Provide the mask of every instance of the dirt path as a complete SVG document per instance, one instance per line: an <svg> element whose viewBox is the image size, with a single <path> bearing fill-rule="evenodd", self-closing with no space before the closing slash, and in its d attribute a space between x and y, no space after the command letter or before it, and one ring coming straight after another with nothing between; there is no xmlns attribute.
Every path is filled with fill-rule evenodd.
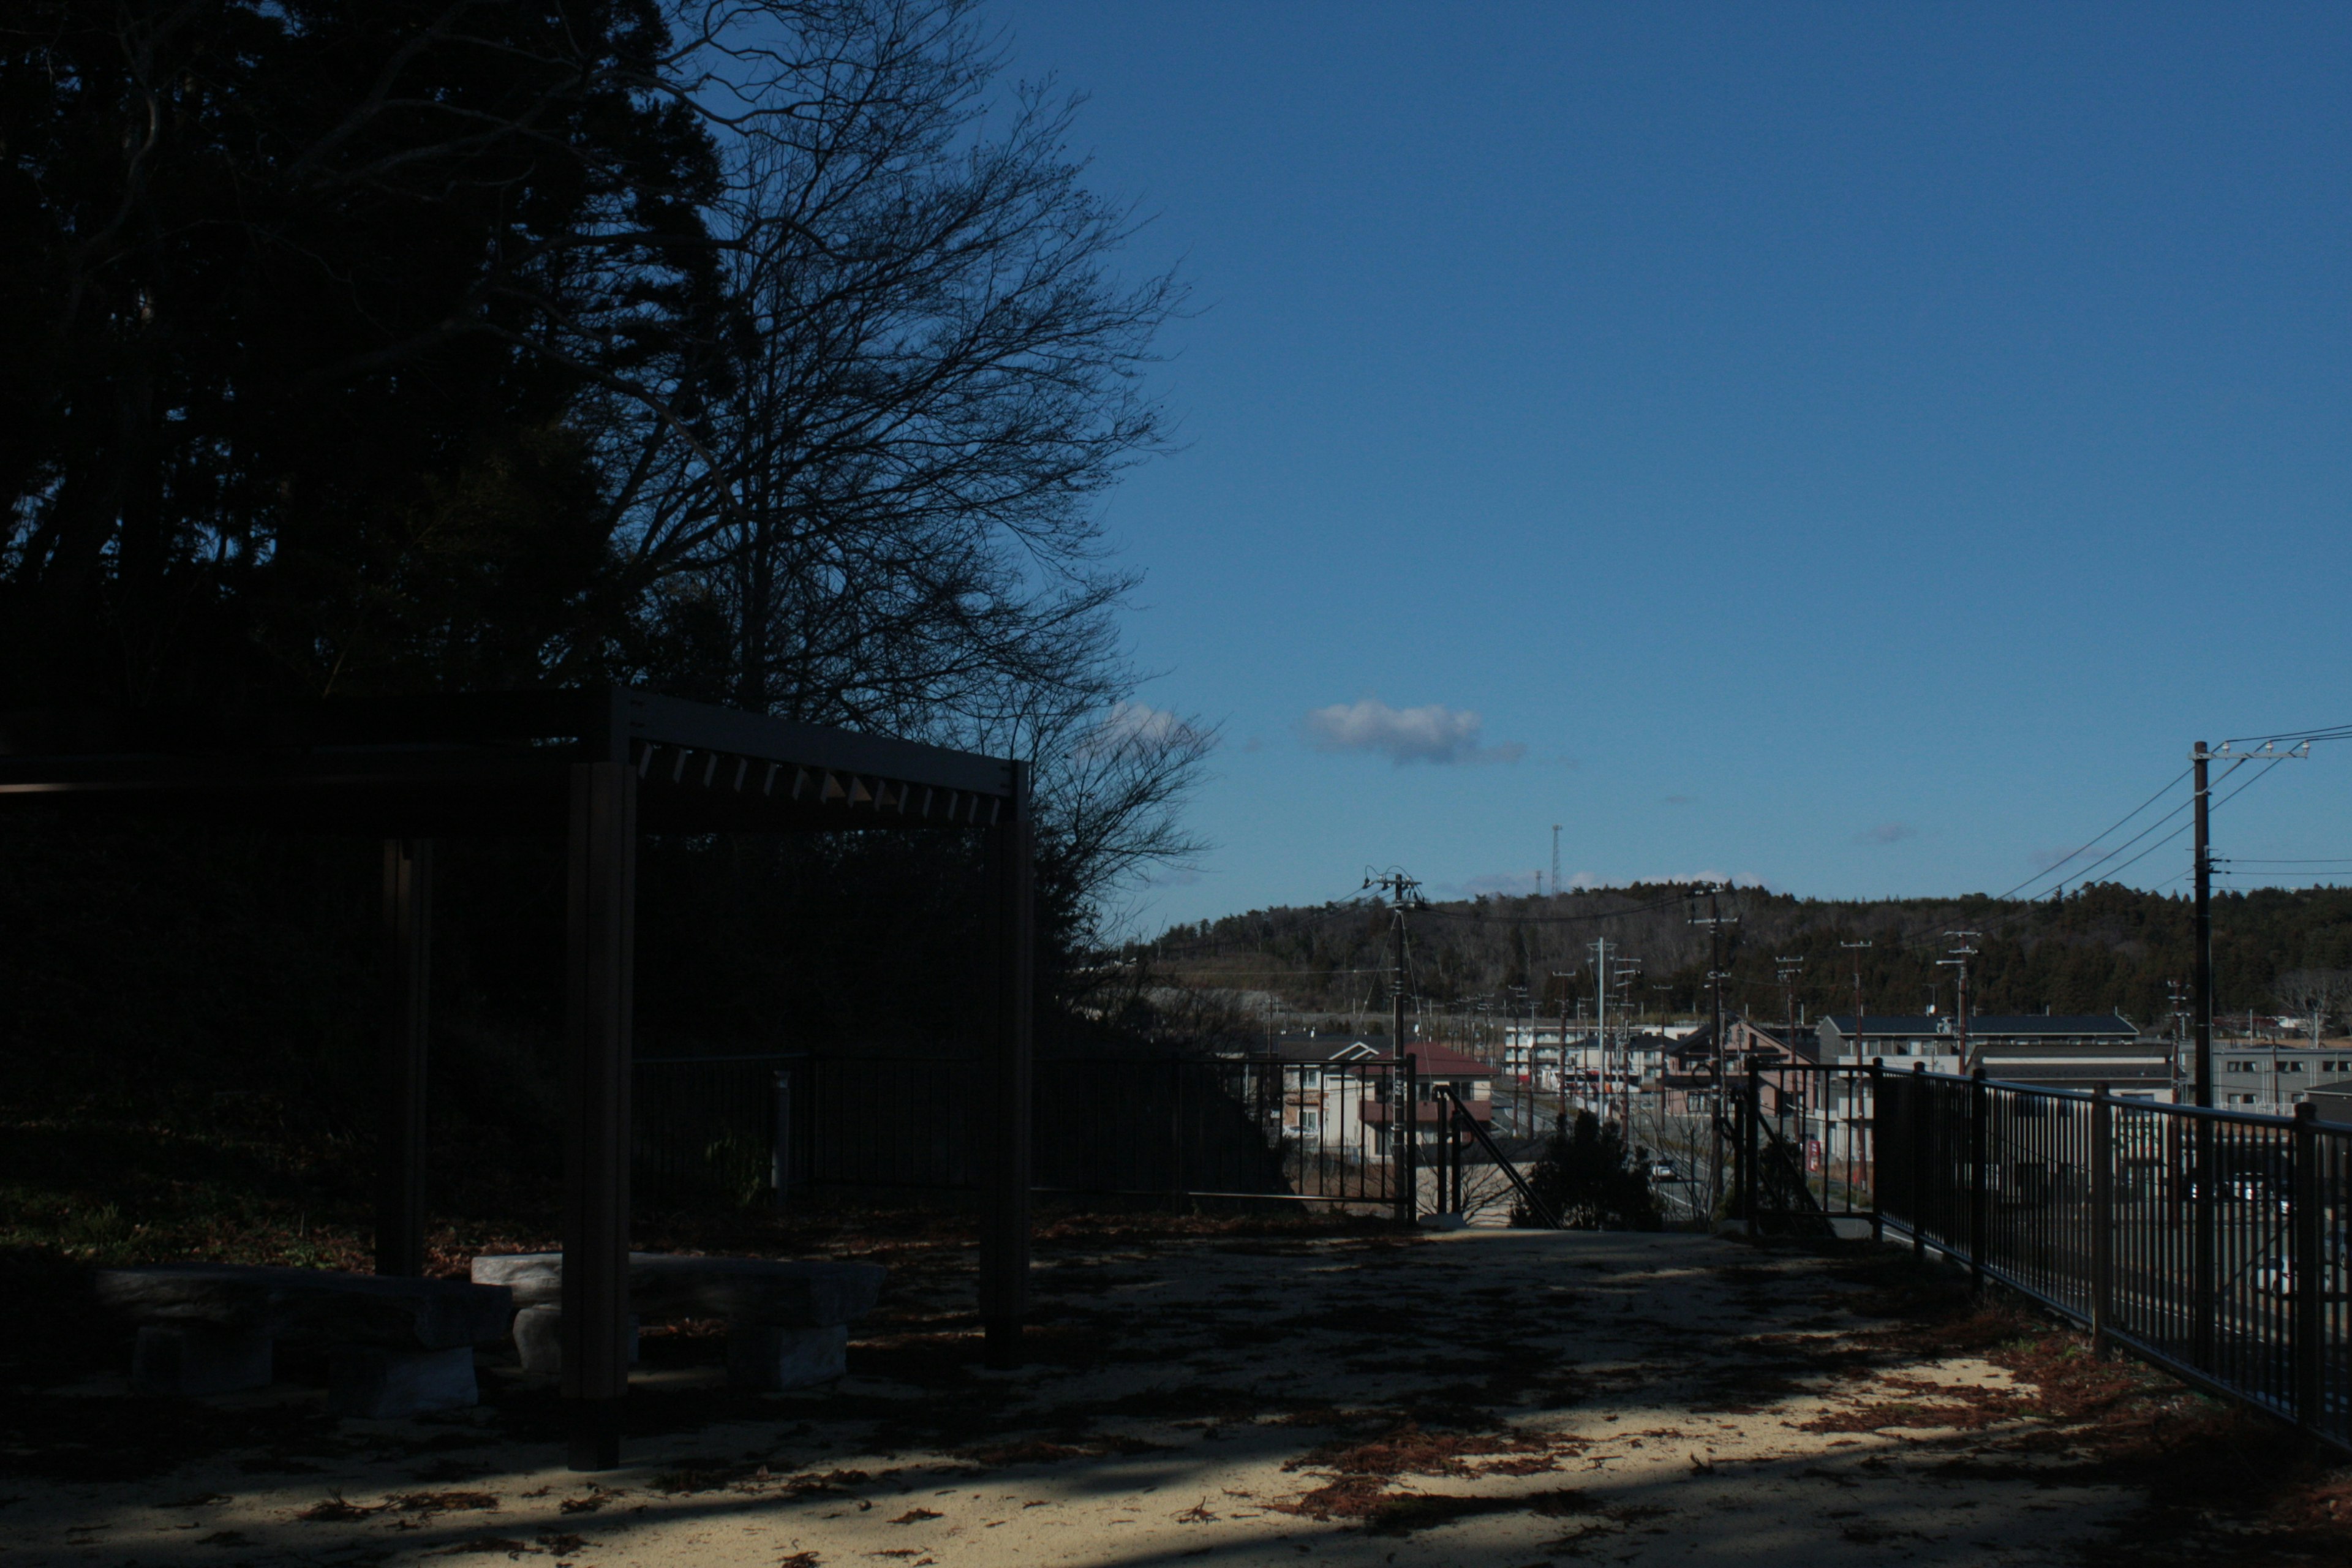
<svg viewBox="0 0 2352 1568"><path fill-rule="evenodd" d="M60 1431L138 1410L190 1425L172 1434L122 1432L121 1479L0 1481L0 1564L360 1563L509 1557L602 1568L1131 1564L1186 1562L1519 1565L1580 1559L1652 1564L2054 1563L2147 1544L2148 1499L2099 1437L2116 1409L2155 1410L2170 1395L2101 1368L2074 1407L2017 1373L2016 1328L1949 1312L1925 1325L1899 1258L1767 1253L1703 1237L1469 1231L1424 1239L1152 1240L1073 1252L1041 1267L1040 1364L1009 1375L980 1370L957 1308L969 1287L950 1273L909 1271L895 1289L892 1321L853 1351L853 1376L834 1389L762 1399L726 1394L708 1370L648 1357L627 1470L589 1479L550 1466L557 1415L551 1394L494 1373L487 1406L448 1420L332 1426L304 1389L174 1415L93 1387L52 1402ZM55 1476L107 1474L102 1440Z"/></svg>

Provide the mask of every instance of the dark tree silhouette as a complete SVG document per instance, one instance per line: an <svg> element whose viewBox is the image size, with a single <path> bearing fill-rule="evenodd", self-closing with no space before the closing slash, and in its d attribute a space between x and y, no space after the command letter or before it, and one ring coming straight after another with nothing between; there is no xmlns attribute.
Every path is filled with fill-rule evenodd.
<svg viewBox="0 0 2352 1568"><path fill-rule="evenodd" d="M1663 1223L1650 1184L1646 1151L1627 1148L1622 1128L1613 1122L1603 1125L1591 1112L1578 1112L1571 1125L1562 1117L1527 1178L1529 1187L1566 1228L1594 1230L1656 1230ZM1538 1223L1521 1203L1513 1206L1511 1224L1524 1227Z"/></svg>

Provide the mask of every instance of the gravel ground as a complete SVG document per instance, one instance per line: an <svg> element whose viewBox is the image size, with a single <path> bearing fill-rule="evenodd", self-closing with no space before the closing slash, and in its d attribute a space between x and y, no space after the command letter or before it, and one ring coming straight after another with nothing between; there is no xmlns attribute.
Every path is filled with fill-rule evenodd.
<svg viewBox="0 0 2352 1568"><path fill-rule="evenodd" d="M313 1387L182 1405L127 1399L114 1377L42 1393L16 1415L0 1468L0 1564L351 1564L500 1557L602 1568L1125 1564L1190 1563L1786 1564L2352 1562L2352 1482L2263 1426L2145 1373L2091 1363L2073 1338L2015 1310L1988 1307L1889 1249L1765 1250L1702 1237L1469 1231L1433 1237L1108 1234L1041 1249L1035 1364L1004 1374L977 1365L967 1247L902 1248L885 1303L837 1386L761 1398L725 1391L707 1324L649 1338L625 1469L590 1479L552 1467L560 1413L549 1389L490 1364L483 1408L414 1423L333 1423Z"/></svg>

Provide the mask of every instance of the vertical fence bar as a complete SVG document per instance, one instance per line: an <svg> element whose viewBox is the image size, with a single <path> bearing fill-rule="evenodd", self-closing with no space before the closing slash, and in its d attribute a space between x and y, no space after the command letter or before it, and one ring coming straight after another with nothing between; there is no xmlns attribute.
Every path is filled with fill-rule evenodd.
<svg viewBox="0 0 2352 1568"><path fill-rule="evenodd" d="M1986 1254L1989 1237L1989 1097L1985 1070L1980 1064L1970 1075L1969 1136L1969 1195L1968 1244L1973 1285L1980 1291L1986 1283Z"/></svg>
<svg viewBox="0 0 2352 1568"><path fill-rule="evenodd" d="M1927 1163L1927 1088L1925 1060L1915 1060L1907 1098L1908 1147L1907 1197L1912 1254L1916 1261L1925 1258L1925 1177Z"/></svg>
<svg viewBox="0 0 2352 1568"><path fill-rule="evenodd" d="M1757 1190L1760 1183L1761 1076L1758 1060L1751 1055L1747 1065L1741 1142L1743 1169L1741 1178L1743 1218L1748 1235L1756 1236L1761 1209Z"/></svg>
<svg viewBox="0 0 2352 1568"><path fill-rule="evenodd" d="M2111 1351L2109 1341L2114 1314L2114 1257L2113 1104L2106 1083L2097 1085L2092 1109L2090 1163L2091 1185L2092 1331L2094 1354L2106 1360Z"/></svg>
<svg viewBox="0 0 2352 1568"><path fill-rule="evenodd" d="M1184 1124L1184 1063L1172 1058L1170 1062L1169 1123L1170 1143L1169 1184L1171 1194L1180 1199L1187 1191Z"/></svg>
<svg viewBox="0 0 2352 1568"><path fill-rule="evenodd" d="M1391 1168L1399 1179L1396 1197L1398 1223L1408 1227L1415 1223L1418 1213L1418 1110L1417 1055L1403 1050L1402 1036L1398 1041L1400 1069L1391 1085L1397 1100L1396 1113L1391 1119L1392 1151Z"/></svg>
<svg viewBox="0 0 2352 1568"><path fill-rule="evenodd" d="M776 1187L776 1208L782 1211L793 1189L793 1068L776 1067L776 1139L769 1151L770 1182Z"/></svg>
<svg viewBox="0 0 2352 1568"><path fill-rule="evenodd" d="M1850 1129L1849 1187L1860 1170L1867 1170L1870 1187L1870 1211L1871 1237L1874 1244L1885 1242L1885 1206L1880 1186L1883 1170L1885 1116L1885 1077L1882 1058L1872 1058L1867 1069L1869 1109L1866 1122L1857 1108ZM1868 1128L1870 1150L1866 1164L1863 1164L1850 1147L1866 1123Z"/></svg>
<svg viewBox="0 0 2352 1568"><path fill-rule="evenodd" d="M2328 1270L2324 1247L2322 1185L2319 1173L2320 1144L2315 1106L2307 1100L2295 1106L2293 1133L2293 1242L2290 1256L2294 1320L2291 1335L2294 1370L2294 1407L2298 1424L2310 1432L2322 1432L2326 1426L2324 1368L2326 1336L2325 1304Z"/></svg>
<svg viewBox="0 0 2352 1568"><path fill-rule="evenodd" d="M2220 1184L2217 1163L2217 1128L2209 1118L2199 1116L2192 1122L2193 1151L2189 1169L2190 1195L2194 1206L2191 1313L2190 1332L2194 1363L2200 1368L2210 1368L2214 1358L2216 1317L2217 1231Z"/></svg>

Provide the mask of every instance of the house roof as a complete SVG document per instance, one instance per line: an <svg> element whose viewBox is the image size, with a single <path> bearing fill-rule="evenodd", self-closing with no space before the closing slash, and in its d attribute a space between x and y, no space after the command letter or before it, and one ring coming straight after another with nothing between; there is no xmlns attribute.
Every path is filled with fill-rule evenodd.
<svg viewBox="0 0 2352 1568"><path fill-rule="evenodd" d="M1979 1039L1990 1037L2137 1037L2139 1030L2123 1017L2111 1014L2083 1016L2021 1015L1985 1015L1971 1016L1968 1026L1970 1037ZM1826 1015L1821 1021L1843 1036L1921 1037L1956 1033L1958 1020L1949 1015L1863 1016L1861 1030L1856 1031L1854 1015Z"/></svg>
<svg viewBox="0 0 2352 1568"><path fill-rule="evenodd" d="M1269 1047L1255 1047L1251 1054L1290 1062L1348 1065L1386 1066L1393 1062L1387 1036L1313 1035L1276 1035ZM1455 1048L1436 1042L1414 1041L1408 1046L1421 1077L1493 1078L1496 1069Z"/></svg>

